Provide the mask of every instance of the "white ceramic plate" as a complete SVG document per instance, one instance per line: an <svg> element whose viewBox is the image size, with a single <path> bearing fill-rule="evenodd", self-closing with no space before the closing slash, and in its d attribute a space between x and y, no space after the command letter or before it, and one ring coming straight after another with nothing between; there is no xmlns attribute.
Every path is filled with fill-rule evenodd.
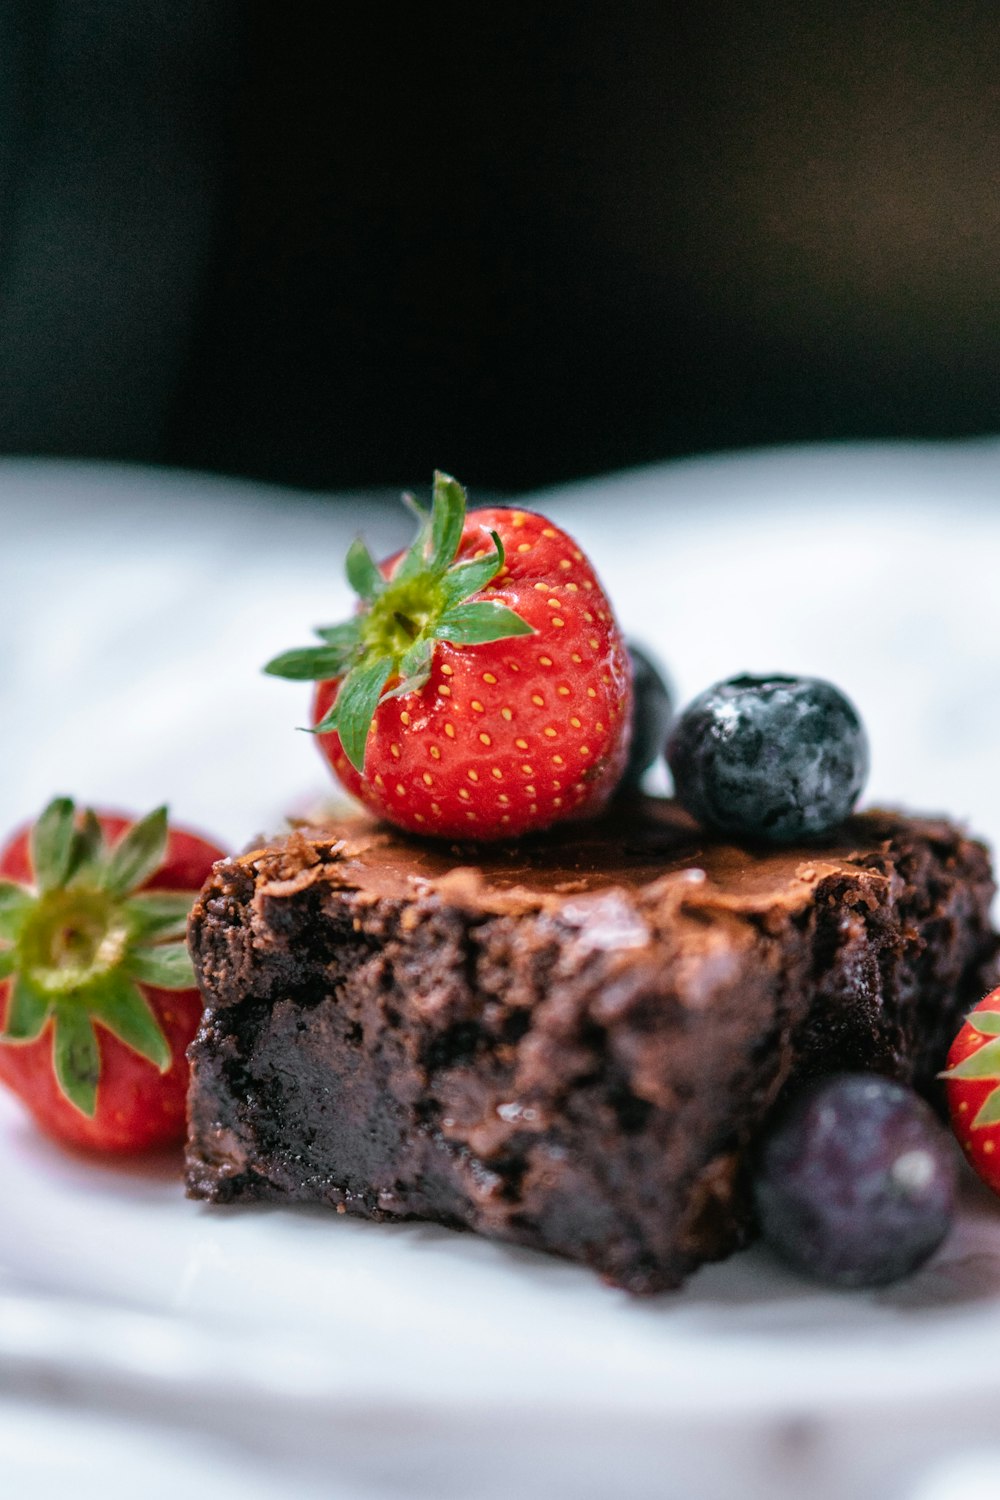
<svg viewBox="0 0 1000 1500"><path fill-rule="evenodd" d="M972 1437L1000 1396L1000 1209L973 1186L953 1239L917 1278L880 1294L830 1295L795 1280L759 1249L698 1274L681 1293L635 1304L575 1267L425 1226L378 1227L306 1212L214 1210L184 1200L174 1162L105 1167L62 1153L34 1135L13 1103L0 1098L5 1203L0 1218L0 1384L40 1434L30 1451L52 1463L84 1410L126 1427L120 1478L140 1436L159 1466L199 1452L198 1472L256 1496L301 1495L751 1496L826 1495L914 1492L927 1466ZM6 750L0 824L9 827L62 789L86 800L142 809L168 798L177 816L239 845L328 790L314 745L292 729L306 717L304 690L260 677L260 662L346 612L340 557L359 524L385 550L407 534L405 513L345 496L335 503L194 476L10 461L0 465L0 702ZM830 676L858 701L874 741L872 800L952 812L1000 844L1000 656L996 580L1000 573L1000 445L801 450L678 464L551 493L543 503L595 557L628 631L659 649L683 698L733 671L779 669ZM0 1420L0 1466L16 1448Z"/></svg>

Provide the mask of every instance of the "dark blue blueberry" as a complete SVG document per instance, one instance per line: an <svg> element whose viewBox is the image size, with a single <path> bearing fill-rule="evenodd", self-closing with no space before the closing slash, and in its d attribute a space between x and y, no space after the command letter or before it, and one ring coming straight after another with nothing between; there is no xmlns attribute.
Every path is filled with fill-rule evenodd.
<svg viewBox="0 0 1000 1500"><path fill-rule="evenodd" d="M631 746L623 780L623 786L636 786L644 774L663 753L666 740L673 718L672 698L663 670L646 649L629 640L627 644L633 671L634 711Z"/></svg>
<svg viewBox="0 0 1000 1500"><path fill-rule="evenodd" d="M675 723L666 750L678 800L705 827L727 834L783 843L822 836L834 830L850 813L866 781L869 763L867 736L855 708L831 683L812 678L739 676L714 686L694 700Z"/></svg>
<svg viewBox="0 0 1000 1500"><path fill-rule="evenodd" d="M795 1267L827 1283L848 1287L885 1285L909 1273L925 1261L945 1238L954 1215L956 1187L955 1145L925 1102L904 1085L875 1075L841 1074L822 1081L797 1098L766 1138L760 1154L754 1192L760 1229L773 1248Z"/></svg>

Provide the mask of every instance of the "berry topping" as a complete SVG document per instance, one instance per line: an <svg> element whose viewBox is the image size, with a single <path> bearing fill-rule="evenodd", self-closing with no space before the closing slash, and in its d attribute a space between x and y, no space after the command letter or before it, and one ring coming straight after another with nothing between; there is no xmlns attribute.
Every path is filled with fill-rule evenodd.
<svg viewBox="0 0 1000 1500"><path fill-rule="evenodd" d="M828 835L850 814L867 778L869 757L866 733L853 704L831 683L812 678L739 676L714 686L694 700L675 723L666 750L679 801L705 827L728 835L785 843Z"/></svg>
<svg viewBox="0 0 1000 1500"><path fill-rule="evenodd" d="M464 490L440 472L435 478L433 502L409 551L377 565L359 540L347 555L347 575L361 598L353 620L317 632L324 645L283 653L264 668L275 676L317 681L312 721L324 754L344 786L378 816L414 833L480 840L507 838L601 810L620 779L627 755L632 711L630 666L622 637L595 573L574 539L540 515L514 508L466 512Z"/></svg>
<svg viewBox="0 0 1000 1500"><path fill-rule="evenodd" d="M4 1019L0 1047L0 1078L15 1091L47 1131L74 1144L113 1150L133 1150L183 1137L187 1066L184 1054L200 1019L201 1004L184 940L187 916L201 883L224 852L193 834L168 827L165 807L135 823L109 813L78 812L69 798L56 798L32 827L17 834L0 853L0 1005Z"/></svg>
<svg viewBox="0 0 1000 1500"><path fill-rule="evenodd" d="M644 774L662 754L673 717L672 697L662 668L648 651L630 640L627 644L632 667L634 702L632 737L628 760L623 780L626 785L637 786Z"/></svg>
<svg viewBox="0 0 1000 1500"><path fill-rule="evenodd" d="M1000 991L999 987L986 996L969 1015L950 1048L944 1079L953 1130L967 1158L981 1179L996 1192L1000 1192Z"/></svg>
<svg viewBox="0 0 1000 1500"><path fill-rule="evenodd" d="M919 1267L943 1241L953 1219L956 1187L955 1157L949 1138L926 1103L902 1084L873 1075L843 1074L822 1081L800 1096L779 1119L763 1144L754 1189L760 1228L771 1246L796 1268L824 1282L846 1287L886 1285Z"/></svg>

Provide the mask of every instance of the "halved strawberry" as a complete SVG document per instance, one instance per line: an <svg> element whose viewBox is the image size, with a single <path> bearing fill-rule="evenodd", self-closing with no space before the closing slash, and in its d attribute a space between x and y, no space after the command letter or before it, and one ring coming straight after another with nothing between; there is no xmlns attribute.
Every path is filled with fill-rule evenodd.
<svg viewBox="0 0 1000 1500"><path fill-rule="evenodd" d="M203 1009L184 939L187 915L203 880L223 851L191 832L168 827L166 808L161 807L137 823L113 813L78 812L70 798L53 799L34 825L18 832L0 854L0 1079L16 1092L44 1129L61 1140L101 1150L135 1150L180 1139L185 1132L186 1054Z"/></svg>
<svg viewBox="0 0 1000 1500"><path fill-rule="evenodd" d="M600 810L620 780L627 756L632 714L631 668L624 641L593 568L572 538L541 515L510 507L466 512L464 491L453 478L437 473L431 507L410 550L377 566L360 539L348 551L347 574L361 601L352 621L316 631L324 645L283 653L264 668L277 677L318 681L312 719L324 753L343 784L377 815L413 832L484 840L510 837Z"/></svg>

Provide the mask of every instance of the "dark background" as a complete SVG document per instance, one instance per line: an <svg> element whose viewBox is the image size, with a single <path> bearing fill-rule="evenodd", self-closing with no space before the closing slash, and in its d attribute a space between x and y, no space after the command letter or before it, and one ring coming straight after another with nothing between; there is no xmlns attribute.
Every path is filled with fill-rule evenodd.
<svg viewBox="0 0 1000 1500"><path fill-rule="evenodd" d="M699 450L812 439L961 434L997 430L1000 348L1000 16L995 3L621 4L347 6L231 0L10 0L0 12L0 449L169 462L322 487L423 482L439 464L479 487L517 488Z"/></svg>

